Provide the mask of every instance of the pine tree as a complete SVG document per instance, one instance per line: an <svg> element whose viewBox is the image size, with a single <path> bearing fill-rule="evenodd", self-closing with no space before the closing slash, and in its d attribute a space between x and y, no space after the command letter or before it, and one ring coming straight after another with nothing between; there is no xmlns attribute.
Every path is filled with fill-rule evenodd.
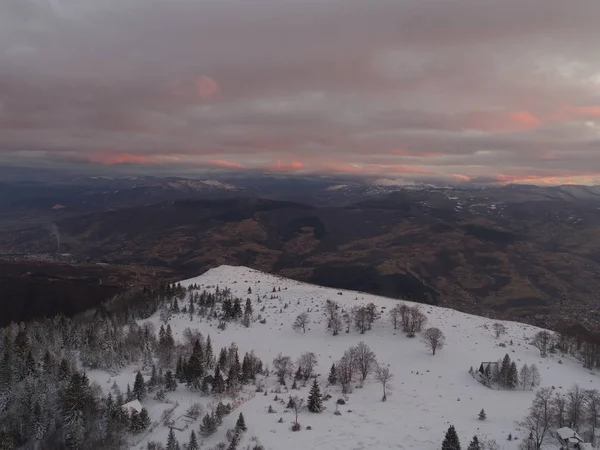
<svg viewBox="0 0 600 450"><path fill-rule="evenodd" d="M468 450L482 450L477 436L474 436L467 449Z"/></svg>
<svg viewBox="0 0 600 450"><path fill-rule="evenodd" d="M335 366L335 364L332 364L328 378L328 381L330 385L336 385L337 383L337 374Z"/></svg>
<svg viewBox="0 0 600 450"><path fill-rule="evenodd" d="M511 360L508 354L505 354L504 358L503 358L500 370L500 379L502 386L507 387L511 386L510 385L510 372Z"/></svg>
<svg viewBox="0 0 600 450"><path fill-rule="evenodd" d="M204 374L204 356L202 347L199 341L196 340L190 359L188 361L186 369L186 380L189 386L199 390Z"/></svg>
<svg viewBox="0 0 600 450"><path fill-rule="evenodd" d="M179 442L178 441L175 436L174 432L175 431L171 428L169 432L167 441L166 450L180 450Z"/></svg>
<svg viewBox="0 0 600 450"><path fill-rule="evenodd" d="M165 389L168 391L175 391L177 387L177 382L174 377L170 369L165 372Z"/></svg>
<svg viewBox="0 0 600 450"><path fill-rule="evenodd" d="M461 450L461 448L458 436L455 428L452 424L447 431L444 440L442 444L442 450Z"/></svg>
<svg viewBox="0 0 600 450"><path fill-rule="evenodd" d="M133 390L133 397L139 401L141 401L145 398L146 394L146 387L144 379L141 373L141 372L138 371L135 378Z"/></svg>
<svg viewBox="0 0 600 450"><path fill-rule="evenodd" d="M241 432L247 431L247 427L246 426L244 417L242 413L240 413L235 426L236 431Z"/></svg>
<svg viewBox="0 0 600 450"><path fill-rule="evenodd" d="M131 412L129 422L129 427L132 432L137 433L141 431L142 429L141 425L140 414L134 409L132 409Z"/></svg>
<svg viewBox="0 0 600 450"><path fill-rule="evenodd" d="M134 398L132 393L131 390L130 384L128 382L126 393L126 401L129 402Z"/></svg>
<svg viewBox="0 0 600 450"><path fill-rule="evenodd" d="M150 426L151 422L151 420L149 416L148 411L146 408L142 408L142 409L139 415L140 424L141 430L145 430L146 429Z"/></svg>
<svg viewBox="0 0 600 450"><path fill-rule="evenodd" d="M205 362L205 366L208 370L213 368L213 362L214 356L213 352L211 339L209 335L207 338L204 355L205 359L204 364Z"/></svg>
<svg viewBox="0 0 600 450"><path fill-rule="evenodd" d="M217 427L217 423L214 415L207 413L204 417L200 426L200 431L203 436L206 437L210 436L216 432Z"/></svg>
<svg viewBox="0 0 600 450"><path fill-rule="evenodd" d="M315 379L312 386L308 399L308 411L315 413L319 413L323 411L322 397L319 386L316 379Z"/></svg>
<svg viewBox="0 0 600 450"><path fill-rule="evenodd" d="M486 414L483 408L482 409L479 414L478 418L483 421L486 420Z"/></svg>
<svg viewBox="0 0 600 450"><path fill-rule="evenodd" d="M219 366L217 366L215 370L215 374L214 374L212 386L213 392L219 394L223 392L224 390L224 381L220 371Z"/></svg>
<svg viewBox="0 0 600 450"><path fill-rule="evenodd" d="M519 374L516 363L512 360L510 367L508 375L508 387L512 389L518 388L517 387L519 383Z"/></svg>
<svg viewBox="0 0 600 450"><path fill-rule="evenodd" d="M197 439L196 434L194 430L192 430L190 434L190 439L187 448L187 450L199 450L199 445Z"/></svg>

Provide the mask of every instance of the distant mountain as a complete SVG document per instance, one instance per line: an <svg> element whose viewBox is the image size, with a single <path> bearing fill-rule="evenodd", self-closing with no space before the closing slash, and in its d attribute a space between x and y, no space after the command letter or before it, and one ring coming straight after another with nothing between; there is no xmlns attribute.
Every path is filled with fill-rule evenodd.
<svg viewBox="0 0 600 450"><path fill-rule="evenodd" d="M0 253L51 254L57 252L57 237L60 241L59 253L69 253L76 261L150 265L170 268L183 277L223 264L247 265L261 270L323 285L356 290L457 308L461 310L549 325L561 321L583 322L590 326L600 326L600 195L597 188L575 187L543 188L532 186L468 189L413 187L392 192L370 191L364 186L332 188L325 183L320 192L357 200L349 206L314 206L296 202L250 198L210 199L186 199L67 218L57 222L52 232L45 226L36 226L0 235Z"/></svg>

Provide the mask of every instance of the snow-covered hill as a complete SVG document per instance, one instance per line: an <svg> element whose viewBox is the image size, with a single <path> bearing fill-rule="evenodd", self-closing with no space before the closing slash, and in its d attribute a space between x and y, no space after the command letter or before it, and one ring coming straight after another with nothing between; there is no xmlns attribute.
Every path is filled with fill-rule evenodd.
<svg viewBox="0 0 600 450"><path fill-rule="evenodd" d="M397 304L397 300L309 285L263 273L243 267L221 266L195 278L181 282L182 286L197 284L201 289L230 288L234 296L252 299L255 312L267 320L265 324L254 321L249 328L233 322L224 330L219 330L216 322L183 314L175 315L169 320L175 339L182 339L184 328L196 328L205 336L210 335L215 351L234 342L239 346L240 356L252 350L270 367L274 358L280 353L296 359L302 352L313 351L318 359L318 382L333 398L325 402L326 410L319 414L302 411L299 420L303 427L300 432L292 432L293 413L284 411L286 405L273 401L277 384L273 375L267 380L268 395L257 394L254 387L247 387L235 412L225 418L223 427L205 442L205 449L225 440L225 430L233 427L239 412L243 412L248 428L246 439L256 435L267 450L351 450L406 449L437 450L449 425L454 423L465 449L472 436L496 440L500 449L517 449L524 433L516 423L525 416L534 395L533 391L492 390L479 383L467 372L472 365L476 370L482 361L496 361L507 353L519 365L536 363L542 376L541 386L554 386L563 393L575 382L585 389L600 388L600 376L582 368L579 362L560 356L541 358L538 350L527 342L540 329L524 324L503 321L508 333L497 339L492 328L493 321L448 309L422 305L428 319L427 326L439 327L446 335L446 346L433 357L418 337L412 339L394 329L387 312ZM381 385L369 378L363 388L355 388L338 415L334 415L336 400L342 396L340 386L326 387L329 369L347 349L362 340L374 350L380 363L389 365L394 376L392 392L386 403L381 401ZM338 301L343 308L374 302L382 314L371 330L362 335L355 331L331 337L326 328L325 303L327 299ZM169 400L180 403L173 417L181 416L192 403L215 404L214 398L204 397L181 386L175 392L166 394ZM128 383L133 384L134 374L139 368L134 367L118 375L97 371L87 372L91 379L98 381L107 392L115 381L124 392ZM148 441L166 442L168 429L160 425L131 448L145 448ZM148 398L144 402L153 421L158 421L162 412L172 406ZM310 324L305 334L292 330L292 323L298 314L309 310ZM198 431L199 419L185 430L175 432L180 443L187 443L192 428ZM158 329L163 322L157 314L148 320ZM482 407L487 412L487 421L477 420ZM306 398L309 387L300 389L300 395ZM289 394L284 389L280 397L287 400ZM268 414L269 404L276 410L276 414ZM509 433L520 439L507 441ZM558 448L552 438L550 448Z"/></svg>

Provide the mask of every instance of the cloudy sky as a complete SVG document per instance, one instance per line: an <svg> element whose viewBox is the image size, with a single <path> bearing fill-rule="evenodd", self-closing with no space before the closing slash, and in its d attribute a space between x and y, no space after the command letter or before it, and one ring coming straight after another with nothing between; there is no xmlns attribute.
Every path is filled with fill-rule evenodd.
<svg viewBox="0 0 600 450"><path fill-rule="evenodd" d="M188 174L213 168L234 171L367 175L400 182L435 177L455 182L600 183L600 0L3 0L0 4L0 165L55 167L129 167L154 172L167 167Z"/></svg>

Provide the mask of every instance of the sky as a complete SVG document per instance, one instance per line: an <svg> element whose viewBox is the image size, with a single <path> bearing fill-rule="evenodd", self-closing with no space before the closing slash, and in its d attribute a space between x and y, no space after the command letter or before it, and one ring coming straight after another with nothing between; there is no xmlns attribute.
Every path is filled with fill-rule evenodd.
<svg viewBox="0 0 600 450"><path fill-rule="evenodd" d="M218 171L369 176L387 183L409 183L428 178L460 183L600 184L600 0L26 0L0 1L0 166L110 170L125 167L150 173L170 170L184 174Z"/></svg>

